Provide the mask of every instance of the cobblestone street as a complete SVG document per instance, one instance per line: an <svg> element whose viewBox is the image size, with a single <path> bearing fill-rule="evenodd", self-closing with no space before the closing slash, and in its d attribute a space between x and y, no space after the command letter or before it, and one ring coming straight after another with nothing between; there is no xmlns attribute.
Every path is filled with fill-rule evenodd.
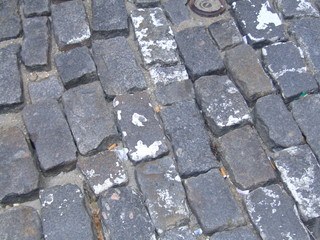
<svg viewBox="0 0 320 240"><path fill-rule="evenodd" d="M192 11L186 0L0 0L0 240L268 240L320 240L320 10L320 0L226 0L224 13L213 17L201 16Z"/></svg>

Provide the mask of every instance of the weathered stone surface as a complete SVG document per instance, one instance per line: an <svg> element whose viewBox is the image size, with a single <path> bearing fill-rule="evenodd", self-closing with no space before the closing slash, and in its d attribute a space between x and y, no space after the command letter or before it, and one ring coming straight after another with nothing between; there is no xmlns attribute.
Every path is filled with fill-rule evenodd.
<svg viewBox="0 0 320 240"><path fill-rule="evenodd" d="M91 227L91 220L89 215L87 212L84 201L84 197L79 188L76 185L68 184L62 186L60 185L42 190L41 190L39 195L42 206L41 211L41 217L43 228L43 233L46 240L63 239L73 239L86 240L95 239Z"/></svg>
<svg viewBox="0 0 320 240"><path fill-rule="evenodd" d="M210 240L236 240L240 239L251 240L257 240L261 239L255 234L254 235L253 229L245 226L244 227L240 227L229 231L221 232L217 233L212 236L211 236Z"/></svg>
<svg viewBox="0 0 320 240"><path fill-rule="evenodd" d="M164 14L162 8L149 8L145 9L139 9L133 10L131 14L131 18L133 23L135 35L137 39L144 62L146 66L157 65L173 65L179 62L179 57L177 53L177 45L174 39L174 35Z"/></svg>
<svg viewBox="0 0 320 240"><path fill-rule="evenodd" d="M302 145L304 146L292 147L279 152L275 162L277 168L280 172L282 179L291 193L298 205L298 208L304 220L307 221L320 216L320 167L318 163L316 158L308 145Z"/></svg>
<svg viewBox="0 0 320 240"><path fill-rule="evenodd" d="M36 210L30 207L15 207L0 213L0 238L4 240L38 240L42 239L42 229L40 219L38 215Z"/></svg>
<svg viewBox="0 0 320 240"><path fill-rule="evenodd" d="M23 0L23 12L25 17L29 17L40 16L49 15L50 13L50 9L49 4L50 6L50 1L48 0Z"/></svg>
<svg viewBox="0 0 320 240"><path fill-rule="evenodd" d="M136 163L145 160L155 159L167 153L169 149L168 148L165 136L151 104L147 93L142 92L129 95L125 95L117 96L113 101L115 113L116 113L119 127L123 137L123 140L129 150L128 154L132 161Z"/></svg>
<svg viewBox="0 0 320 240"><path fill-rule="evenodd" d="M221 231L230 227L234 227L242 225L244 222L244 218L241 213L240 209L232 195L230 190L227 184L224 180L219 170L215 169L203 174L183 181L186 189L188 201L193 212L195 214L204 233L209 234L217 231Z"/></svg>
<svg viewBox="0 0 320 240"><path fill-rule="evenodd" d="M263 140L266 145L271 149L285 148L296 145L300 145L303 141L303 137L298 127L291 114L287 109L285 105L280 97L276 95L269 95L258 99L254 109L254 118L255 126L260 136Z"/></svg>
<svg viewBox="0 0 320 240"><path fill-rule="evenodd" d="M204 27L192 27L179 32L176 35L176 39L181 54L186 66L187 70L189 74L190 78L194 80L204 75L209 75L213 73L221 73L224 69L224 65L216 46L214 45L212 40Z"/></svg>
<svg viewBox="0 0 320 240"><path fill-rule="evenodd" d="M91 35L89 24L87 20L86 15L85 9L81 0L71 0L73 1L68 1L58 4L54 4L51 6L52 12L52 21L55 38L60 50L63 50L67 48L75 45L84 44L88 41Z"/></svg>
<svg viewBox="0 0 320 240"><path fill-rule="evenodd" d="M92 0L92 27L94 35L105 37L112 37L122 35L126 35L129 33L128 16L126 9L124 0L114 0L110 1L98 0Z"/></svg>
<svg viewBox="0 0 320 240"><path fill-rule="evenodd" d="M36 102L52 98L53 99L58 99L62 96L64 89L57 78L58 77L52 76L37 82L30 82L28 85L29 92L30 98L32 103L36 103Z"/></svg>
<svg viewBox="0 0 320 240"><path fill-rule="evenodd" d="M186 227L182 227L174 229L173 229L166 232L161 236L160 236L159 240L174 240L172 239L179 240L196 240L196 239L192 234L190 230Z"/></svg>
<svg viewBox="0 0 320 240"><path fill-rule="evenodd" d="M293 18L294 17L298 17L315 16L315 17L319 16L319 13L309 0L277 0L275 3L285 19Z"/></svg>
<svg viewBox="0 0 320 240"><path fill-rule="evenodd" d="M62 81L64 85L67 89L80 84L83 84L94 81L98 79L95 64L91 56L88 48L84 46L85 47L76 48L71 50L67 52L63 52L55 57L55 62Z"/></svg>
<svg viewBox="0 0 320 240"><path fill-rule="evenodd" d="M309 96L297 101L292 102L292 113L294 118L298 124L302 132L306 138L307 142L319 160L320 158L320 138L319 133L320 129L320 114L319 110L320 106L320 95L315 95L313 96Z"/></svg>
<svg viewBox="0 0 320 240"><path fill-rule="evenodd" d="M76 159L76 148L67 122L57 101L50 99L30 105L27 105L22 112L23 118L25 124L31 140L35 146L41 169L45 172L52 169L75 163Z"/></svg>
<svg viewBox="0 0 320 240"><path fill-rule="evenodd" d="M48 26L49 22L47 17L38 17L34 18L30 18L24 19L23 24L24 37L22 47L21 56L22 60L26 66L33 69L38 68L42 68L47 66L49 62L49 31Z"/></svg>
<svg viewBox="0 0 320 240"><path fill-rule="evenodd" d="M204 121L199 110L196 105L194 100L185 100L171 105L167 107L160 112L165 128L167 134L172 143L174 152L176 156L178 171L182 178L209 171L212 167L218 167L218 163L210 148L210 139L206 131Z"/></svg>
<svg viewBox="0 0 320 240"><path fill-rule="evenodd" d="M211 35L217 44L219 48L219 49L223 50L229 47L232 47L241 43L242 41L242 36L239 31L233 19L227 19L229 20L219 21L214 23L209 26L209 31Z"/></svg>
<svg viewBox="0 0 320 240"><path fill-rule="evenodd" d="M150 68L149 72L151 77L151 79L156 86L163 86L168 85L172 83L184 81L189 79L188 74L186 70L184 65L175 65L177 66L165 67L154 67Z"/></svg>
<svg viewBox="0 0 320 240"><path fill-rule="evenodd" d="M232 5L232 9L235 15L238 24L243 34L246 35L248 43L253 46L256 47L262 46L267 44L273 42L280 40L285 40L286 38L281 20L277 14L275 13L268 0L245 0L243 1L235 1Z"/></svg>
<svg viewBox="0 0 320 240"><path fill-rule="evenodd" d="M27 195L33 192L38 189L39 179L39 174L37 170L35 165L34 160L30 151L24 135L18 128L10 128L7 130L1 131L0 140L0 202L4 201L4 202L19 198L20 196ZM1 236L1 230L0 233Z"/></svg>
<svg viewBox="0 0 320 240"><path fill-rule="evenodd" d="M143 73L140 67L135 60L135 56L129 45L124 37L119 37L101 41L94 41L93 46L94 59L97 65L98 73L102 86L104 90L108 97L114 97L114 96L133 92L142 90L147 87Z"/></svg>
<svg viewBox="0 0 320 240"><path fill-rule="evenodd" d="M320 239L320 218L315 218L317 219L314 219L306 224L306 225L311 232L315 239Z"/></svg>
<svg viewBox="0 0 320 240"><path fill-rule="evenodd" d="M98 195L112 187L118 186L126 183L128 180L127 174L124 168L122 162L118 158L116 153L112 151L104 151L90 157L80 157L77 165L86 178L87 183L95 195Z"/></svg>
<svg viewBox="0 0 320 240"><path fill-rule="evenodd" d="M268 187L258 189L252 192L247 196L245 201L250 218L263 239L302 239L311 240L297 213L293 200L277 185L273 185Z"/></svg>
<svg viewBox="0 0 320 240"><path fill-rule="evenodd" d="M153 222L159 234L163 233L163 232L180 225L185 224L189 221L188 219L189 213L186 200L185 192L181 182L181 179L176 170L174 159L170 157L166 157L154 161L145 163L136 167L136 175L139 186L143 194L146 198L146 204Z"/></svg>
<svg viewBox="0 0 320 240"><path fill-rule="evenodd" d="M276 176L262 147L258 138L257 132L249 126L244 127L230 132L218 139L218 149L221 155L223 164L227 169L234 184L241 189L251 189L270 181L275 180Z"/></svg>
<svg viewBox="0 0 320 240"><path fill-rule="evenodd" d="M107 105L102 88L99 82L95 80L95 82L80 86L70 89L63 94L62 100L67 119L80 153L84 155L97 151L104 150L113 143L119 139L115 123L112 107L111 104Z"/></svg>
<svg viewBox="0 0 320 240"><path fill-rule="evenodd" d="M239 88L240 91L248 102L252 102L258 98L270 94L273 90L273 86L271 81L264 71L259 60L256 55L254 50L248 45L243 44L230 50L226 52L225 61L226 67L229 72L232 79Z"/></svg>
<svg viewBox="0 0 320 240"><path fill-rule="evenodd" d="M163 5L164 9L170 20L174 25L178 25L184 21L188 20L190 18L189 15L188 7L185 5L184 1L176 0L168 0L163 3Z"/></svg>
<svg viewBox="0 0 320 240"><path fill-rule="evenodd" d="M195 83L195 85L197 100L203 112L209 126L214 134L219 136L229 131L237 126L241 126L251 122L251 118L249 109L244 99L238 90L233 83L229 80L227 76L207 76L199 78Z"/></svg>
<svg viewBox="0 0 320 240"><path fill-rule="evenodd" d="M0 41L7 40L13 38L15 38L19 36L22 30L21 21L19 14L18 7L19 0L3 0L2 2L1 0L0 11Z"/></svg>
<svg viewBox="0 0 320 240"><path fill-rule="evenodd" d="M136 5L136 6L141 7L153 7L157 6L160 2L160 0L134 0L134 1Z"/></svg>
<svg viewBox="0 0 320 240"><path fill-rule="evenodd" d="M19 45L10 45L7 47L0 49L0 111L5 111L23 103L23 99L22 80L18 64L17 55L19 49Z"/></svg>
<svg viewBox="0 0 320 240"><path fill-rule="evenodd" d="M143 203L143 197L139 191L129 187L120 187L122 188L110 189L99 199L99 206L101 210L101 218L104 230L105 236L110 236L110 238L116 240L125 239L148 240L155 240L155 230L147 211Z"/></svg>

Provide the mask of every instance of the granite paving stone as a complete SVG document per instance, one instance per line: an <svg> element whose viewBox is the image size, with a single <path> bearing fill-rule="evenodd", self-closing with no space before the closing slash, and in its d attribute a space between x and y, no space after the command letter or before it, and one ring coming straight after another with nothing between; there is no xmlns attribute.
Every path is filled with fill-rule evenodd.
<svg viewBox="0 0 320 240"><path fill-rule="evenodd" d="M98 80L98 76L96 71L96 67L89 50L86 46L76 48L69 51L61 53L55 56L55 63L61 79L65 87L68 89L75 86Z"/></svg>
<svg viewBox="0 0 320 240"><path fill-rule="evenodd" d="M21 130L16 127L1 131L0 140L0 202L5 202L17 200L24 196L29 195L33 193L38 189L39 185L39 174L36 167L32 154L30 151L24 135ZM1 236L1 230L0 233Z"/></svg>
<svg viewBox="0 0 320 240"><path fill-rule="evenodd" d="M250 218L263 239L301 239L310 240L310 238L305 227L299 218L296 208L292 199L287 195L285 191L280 188L279 185L273 185L264 188L260 188L252 192L246 197L245 202Z"/></svg>
<svg viewBox="0 0 320 240"><path fill-rule="evenodd" d="M210 234L217 231L221 231L231 227L236 227L244 224L244 218L241 212L240 208L232 195L227 183L222 176L218 169L214 169L204 174L184 180L184 185L186 189L188 201L193 212L196 216L199 223L202 229L205 234Z"/></svg>
<svg viewBox="0 0 320 240"><path fill-rule="evenodd" d="M195 88L196 92L197 100L209 126L212 131L214 135L220 136L234 128L238 126L242 126L252 121L249 109L244 99L236 87L230 79L226 76L205 76L198 79L195 83Z"/></svg>
<svg viewBox="0 0 320 240"><path fill-rule="evenodd" d="M99 200L99 206L101 210L101 218L105 236L109 236L111 239L118 240L124 239L147 240L155 240L155 230L144 204L142 194L136 190L130 187L121 187L119 188L113 188L108 190Z"/></svg>
<svg viewBox="0 0 320 240"><path fill-rule="evenodd" d="M141 7L143 8L150 7L154 7L159 5L160 4L160 0L134 0L135 3L137 7Z"/></svg>
<svg viewBox="0 0 320 240"><path fill-rule="evenodd" d="M163 3L163 7L165 12L169 19L174 25L178 25L184 21L188 20L190 19L188 7L185 5L184 1L176 0L168 0Z"/></svg>
<svg viewBox="0 0 320 240"><path fill-rule="evenodd" d="M135 163L145 160L155 159L166 154L169 150L165 136L156 115L150 102L148 94L143 92L133 94L117 96L113 101L115 113L117 117L118 127L122 134L122 139L129 150L128 154L131 160Z"/></svg>
<svg viewBox="0 0 320 240"><path fill-rule="evenodd" d="M99 0L92 0L92 24L93 34L99 37L112 37L121 35L123 36L128 35L129 31L128 19L128 15L125 4L125 0L113 0L109 1Z"/></svg>
<svg viewBox="0 0 320 240"><path fill-rule="evenodd" d="M0 214L0 238L4 240L38 240L42 239L42 229L41 222L39 216L37 212L34 208L30 207L20 206L22 207L16 207L6 210Z"/></svg>
<svg viewBox="0 0 320 240"><path fill-rule="evenodd" d="M185 100L173 104L161 110L160 114L163 121L166 132L172 144L176 158L178 171L181 177L185 178L197 174L206 172L214 167L218 167L218 163L210 148L211 142L205 127L205 124L201 114L194 100Z"/></svg>
<svg viewBox="0 0 320 240"><path fill-rule="evenodd" d="M22 60L26 67L33 69L40 69L48 66L49 62L49 30L48 26L49 22L48 17L37 17L35 18L28 18L23 20L23 26L24 36L22 45L21 56Z"/></svg>
<svg viewBox="0 0 320 240"><path fill-rule="evenodd" d="M23 119L30 137L30 139L34 144L41 169L46 172L55 168L74 164L76 161L76 148L67 122L57 101L52 99L51 99L29 105L24 108L22 112Z"/></svg>
<svg viewBox="0 0 320 240"><path fill-rule="evenodd" d="M254 232L250 227L244 226L232 230L221 232L215 233L215 234L211 236L210 240L236 240L240 239L251 240L258 240L260 239Z"/></svg>
<svg viewBox="0 0 320 240"><path fill-rule="evenodd" d="M221 73L224 69L224 65L221 57L216 46L214 44L205 27L192 27L181 31L176 34L176 39L180 53L184 61L189 75L192 80L195 80L201 76L205 75L209 75L215 73Z"/></svg>
<svg viewBox="0 0 320 240"><path fill-rule="evenodd" d="M256 55L254 50L248 45L242 44L226 52L225 61L226 67L231 78L235 83L246 100L251 103L260 97L267 95L273 92L273 86L270 78L265 73L259 60Z"/></svg>
<svg viewBox="0 0 320 240"><path fill-rule="evenodd" d="M277 0L275 3L277 7L281 12L284 18L287 19L301 17L311 16L318 17L319 13L309 0Z"/></svg>
<svg viewBox="0 0 320 240"><path fill-rule="evenodd" d="M52 21L54 33L55 38L57 43L60 50L64 50L77 45L86 45L91 36L90 29L86 14L85 9L81 0L73 0L71 1L66 1L59 4L54 4L51 6L52 14Z"/></svg>
<svg viewBox="0 0 320 240"><path fill-rule="evenodd" d="M44 16L45 16L49 15L51 11L50 8L50 1L48 0L23 0L23 12L25 17Z"/></svg>
<svg viewBox="0 0 320 240"><path fill-rule="evenodd" d="M2 2L1 0L0 11L0 41L8 40L9 39L16 38L21 34L22 30L21 20L20 17L18 9L19 0L3 0Z"/></svg>
<svg viewBox="0 0 320 240"><path fill-rule="evenodd" d="M258 47L280 40L285 40L286 38L283 25L281 20L277 13L273 9L268 0L245 0L243 1L236 1L232 3L232 9L236 20L238 24L243 35L246 35L248 43L254 47Z"/></svg>
<svg viewBox="0 0 320 240"><path fill-rule="evenodd" d="M86 208L84 200L84 196L78 186L71 184L60 185L44 189L40 191L39 195L41 203L41 219L43 227L43 233L46 240L63 239L72 239L87 240L94 239L94 235L91 226L91 220Z"/></svg>
<svg viewBox="0 0 320 240"><path fill-rule="evenodd" d="M315 156L308 145L304 145L302 146L292 147L279 152L275 162L277 168L280 172L282 180L290 191L296 202L297 202L298 208L304 220L307 221L320 216L320 167Z"/></svg>
<svg viewBox="0 0 320 240"><path fill-rule="evenodd" d="M93 44L94 59L97 66L98 73L103 89L107 96L111 98L122 94L130 93L143 90L147 87L144 76L142 70L135 59L135 56L129 45L127 41L124 37L117 37L112 39L95 41Z"/></svg>
<svg viewBox="0 0 320 240"><path fill-rule="evenodd" d="M152 81L157 87L162 86L168 85L172 83L184 81L189 79L189 77L184 65L175 65L177 66L165 67L153 67L149 69L150 76Z"/></svg>
<svg viewBox="0 0 320 240"><path fill-rule="evenodd" d="M149 213L158 233L160 234L168 230L177 226L183 225L189 222L189 213L186 200L185 192L181 182L181 178L176 170L174 159L171 157L164 157L164 158L141 164L136 167L136 179L143 194L146 199L146 203Z"/></svg>
<svg viewBox="0 0 320 240"><path fill-rule="evenodd" d="M309 221L306 225L310 231L311 233L314 237L314 239L319 239L320 237L320 219L318 218L316 218L311 221Z"/></svg>
<svg viewBox="0 0 320 240"><path fill-rule="evenodd" d="M291 113L287 109L285 105L280 97L276 95L269 95L258 99L258 100L254 108L254 118L255 126L260 136L264 142L269 148L274 150L302 144L303 142L303 137L296 122L294 120Z"/></svg>
<svg viewBox="0 0 320 240"><path fill-rule="evenodd" d="M173 240L171 239L180 240L196 240L195 236L193 236L189 228L187 227L184 226L184 227L177 228L170 230L166 232L158 238L160 239L158 240Z"/></svg>
<svg viewBox="0 0 320 240"><path fill-rule="evenodd" d="M228 133L218 139L218 150L221 155L221 159L224 166L225 166L232 181L237 187L243 190L247 189L248 190L275 180L276 176L274 171L262 146L255 129L249 126L246 126Z"/></svg>

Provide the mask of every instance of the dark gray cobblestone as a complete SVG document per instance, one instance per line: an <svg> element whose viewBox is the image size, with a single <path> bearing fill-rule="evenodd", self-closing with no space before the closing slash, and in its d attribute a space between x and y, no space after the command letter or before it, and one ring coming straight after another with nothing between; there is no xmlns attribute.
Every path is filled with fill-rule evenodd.
<svg viewBox="0 0 320 240"><path fill-rule="evenodd" d="M50 14L51 13L50 6L50 1L48 0L23 0L23 12L25 17L44 16L46 16Z"/></svg>
<svg viewBox="0 0 320 240"><path fill-rule="evenodd" d="M154 7L160 4L160 0L134 0L135 3L137 7Z"/></svg>
<svg viewBox="0 0 320 240"><path fill-rule="evenodd" d="M193 236L190 230L186 227L182 227L174 229L168 231L161 236L160 236L159 240L173 240L171 239L180 240L196 240L195 236Z"/></svg>
<svg viewBox="0 0 320 240"><path fill-rule="evenodd" d="M190 17L189 11L186 5L185 5L184 1L176 0L167 0L163 3L163 7L169 19L174 25L178 25L184 21L185 21L191 18Z"/></svg>
<svg viewBox="0 0 320 240"><path fill-rule="evenodd" d="M259 240L260 238L255 234L253 229L245 226L246 227L241 227L228 231L221 232L217 233L212 236L211 236L210 240L236 240L240 239L251 240Z"/></svg>
<svg viewBox="0 0 320 240"><path fill-rule="evenodd" d="M303 17L311 16L318 17L319 13L317 9L313 6L312 1L308 0L278 0L275 2L278 8L281 12L284 18Z"/></svg>
<svg viewBox="0 0 320 240"><path fill-rule="evenodd" d="M21 21L19 14L18 6L19 0L4 0L1 2L0 9L0 41L6 40L18 37L20 34L22 30Z"/></svg>
<svg viewBox="0 0 320 240"><path fill-rule="evenodd" d="M163 86L168 85L172 83L179 82L186 80L188 80L189 77L184 65L175 65L177 66L167 67L154 67L150 68L149 72L151 77L152 82L157 86Z"/></svg>

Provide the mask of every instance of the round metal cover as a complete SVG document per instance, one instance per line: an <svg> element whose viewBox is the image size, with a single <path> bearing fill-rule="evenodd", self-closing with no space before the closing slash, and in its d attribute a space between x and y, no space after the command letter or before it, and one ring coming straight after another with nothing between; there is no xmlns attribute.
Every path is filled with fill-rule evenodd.
<svg viewBox="0 0 320 240"><path fill-rule="evenodd" d="M190 8L195 12L200 15L209 17L214 16L216 16L220 14L225 11L225 6L222 2L222 0L192 0L188 3L190 3Z"/></svg>

